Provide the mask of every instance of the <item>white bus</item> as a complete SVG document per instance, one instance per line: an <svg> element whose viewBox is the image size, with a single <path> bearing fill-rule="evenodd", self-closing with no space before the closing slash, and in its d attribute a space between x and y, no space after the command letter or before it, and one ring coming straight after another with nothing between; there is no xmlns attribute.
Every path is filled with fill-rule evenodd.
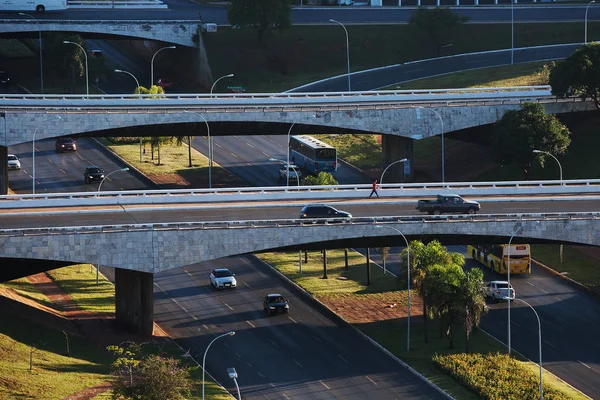
<svg viewBox="0 0 600 400"><path fill-rule="evenodd" d="M5 11L35 11L39 13L42 13L46 11L65 10L68 8L68 0L0 0L0 12Z"/></svg>

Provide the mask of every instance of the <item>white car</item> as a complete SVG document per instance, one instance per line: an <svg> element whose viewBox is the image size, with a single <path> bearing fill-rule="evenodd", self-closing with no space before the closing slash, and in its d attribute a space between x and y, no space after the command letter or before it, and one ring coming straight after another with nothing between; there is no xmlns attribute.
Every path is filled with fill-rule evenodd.
<svg viewBox="0 0 600 400"><path fill-rule="evenodd" d="M296 180L300 178L301 179L302 178L302 174L299 167L297 165L291 164L289 165L282 165L279 170L279 178L282 180L286 180L286 176L289 176L288 180Z"/></svg>
<svg viewBox="0 0 600 400"><path fill-rule="evenodd" d="M515 291L512 287L512 285L509 285L508 281L490 281L486 286L486 294L494 300L514 300L515 296Z"/></svg>
<svg viewBox="0 0 600 400"><path fill-rule="evenodd" d="M229 270L225 268L215 269L210 273L210 281L213 286L218 289L229 288L237 288L237 282L235 278L233 273Z"/></svg>
<svg viewBox="0 0 600 400"><path fill-rule="evenodd" d="M17 170L21 169L21 165L19 160L16 156L12 154L8 154L8 158L7 156L8 162L8 170L13 169Z"/></svg>

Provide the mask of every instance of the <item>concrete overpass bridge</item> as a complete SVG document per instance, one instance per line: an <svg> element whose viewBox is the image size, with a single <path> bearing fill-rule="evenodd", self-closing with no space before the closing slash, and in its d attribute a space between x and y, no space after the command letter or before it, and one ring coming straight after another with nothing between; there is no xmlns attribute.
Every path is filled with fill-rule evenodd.
<svg viewBox="0 0 600 400"><path fill-rule="evenodd" d="M413 145L414 141L446 133L494 123L507 111L517 109L525 102L537 102L543 105L549 113L556 114L595 110L593 102L584 102L577 98L558 99L551 95L549 86L509 88L355 92L256 94L171 94L158 96L148 95L5 95L0 98L0 169L4 168L8 146L32 141L34 132L37 140L69 135L104 136L172 136L183 135L203 136L210 130L210 135L253 134L287 134L290 124L297 124L294 133L383 133L383 160L414 159ZM6 172L0 175L0 189L7 190ZM394 178L401 181L413 179L412 167L408 174Z"/></svg>

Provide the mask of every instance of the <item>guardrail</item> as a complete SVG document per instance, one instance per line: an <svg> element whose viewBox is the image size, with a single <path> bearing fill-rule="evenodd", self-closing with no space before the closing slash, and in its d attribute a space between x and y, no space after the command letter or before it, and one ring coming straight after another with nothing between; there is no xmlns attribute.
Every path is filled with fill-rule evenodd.
<svg viewBox="0 0 600 400"><path fill-rule="evenodd" d="M318 186L260 187L227 188L221 189L190 189L96 192L58 193L27 195L0 195L0 209L37 208L75 206L125 205L185 204L216 203L292 200L316 201L322 200L359 199L367 197L372 188L370 184L354 185ZM400 199L406 199L418 197L433 197L439 194L456 194L469 197L480 196L518 196L529 195L533 196L548 195L557 196L591 194L600 194L600 179L591 180L569 180L473 182L382 184L379 196Z"/></svg>
<svg viewBox="0 0 600 400"><path fill-rule="evenodd" d="M595 220L600 218L600 212L575 212L571 213L496 214L453 215L424 216L395 216L359 217L336 223L325 220L291 219L265 220L219 221L193 222L180 222L153 224L137 224L53 227L26 228L0 229L0 237L14 236L61 235L74 231L78 234L132 232L160 230L186 230L268 228L285 227L296 227L322 225L342 225L389 224L420 224L443 223L455 221L483 223L498 222L513 222L569 220Z"/></svg>
<svg viewBox="0 0 600 400"><path fill-rule="evenodd" d="M221 106L233 107L238 106L251 107L280 106L290 107L311 105L318 106L331 104L356 105L367 105L405 103L411 104L421 101L438 102L494 100L501 101L523 101L554 100L550 86L528 86L524 87L474 88L439 89L429 90L409 90L311 93L242 93L212 94L150 94L134 95L130 94L116 95L99 94L95 95L50 95L30 94L26 95L0 94L0 107L38 107L49 108L54 107L99 108L125 107L129 109L137 107L147 108L155 106L165 107L198 106L216 107Z"/></svg>
<svg viewBox="0 0 600 400"><path fill-rule="evenodd" d="M160 1L156 0L142 0L134 1L112 0L103 1L83 0L70 0L68 4L68 9L150 9L168 9L168 6Z"/></svg>

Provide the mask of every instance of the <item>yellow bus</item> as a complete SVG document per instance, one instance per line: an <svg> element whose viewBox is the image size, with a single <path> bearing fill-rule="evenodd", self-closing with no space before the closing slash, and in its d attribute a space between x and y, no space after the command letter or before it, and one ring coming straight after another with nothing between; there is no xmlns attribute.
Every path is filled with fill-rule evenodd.
<svg viewBox="0 0 600 400"><path fill-rule="evenodd" d="M472 258L487 267L501 274L508 274L508 245L504 244L498 245L467 245L467 254ZM531 256L529 244L510 244L510 264L511 274L516 274L531 273Z"/></svg>

